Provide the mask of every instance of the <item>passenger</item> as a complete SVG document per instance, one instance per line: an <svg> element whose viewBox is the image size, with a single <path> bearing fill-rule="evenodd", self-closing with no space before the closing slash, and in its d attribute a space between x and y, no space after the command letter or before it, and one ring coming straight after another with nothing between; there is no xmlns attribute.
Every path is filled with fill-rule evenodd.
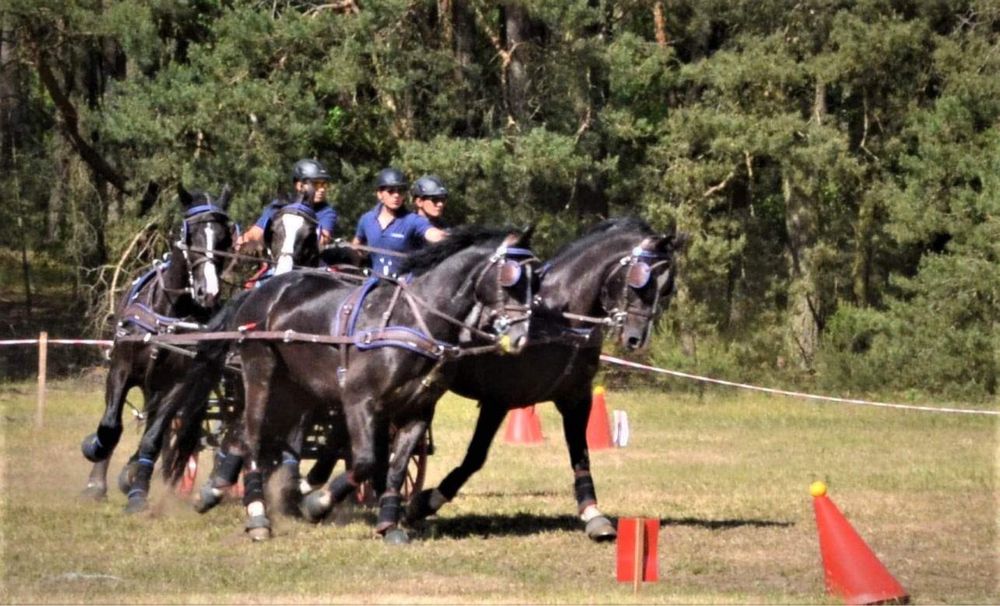
<svg viewBox="0 0 1000 606"><path fill-rule="evenodd" d="M417 179L412 188L412 195L418 214L428 219L433 226L440 229L447 229L443 219L443 213L449 192L438 175L428 174Z"/></svg>
<svg viewBox="0 0 1000 606"><path fill-rule="evenodd" d="M407 181L403 173L396 168L386 168L379 172L376 179L376 194L378 202L374 208L363 214L359 220L353 244L397 252L373 252L369 255L371 267L376 273L392 276L397 275L399 266L405 254L419 248L426 242L438 242L448 235L441 229L433 226L427 218L409 211L405 205Z"/></svg>

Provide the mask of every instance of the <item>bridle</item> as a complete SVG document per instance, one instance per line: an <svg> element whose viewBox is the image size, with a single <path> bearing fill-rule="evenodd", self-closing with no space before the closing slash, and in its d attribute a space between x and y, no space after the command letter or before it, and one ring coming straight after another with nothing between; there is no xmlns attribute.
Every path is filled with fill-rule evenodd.
<svg viewBox="0 0 1000 606"><path fill-rule="evenodd" d="M182 289L164 289L168 292L176 294L188 294L194 297L195 271L203 264L215 261L214 249L204 249L197 247L192 247L190 242L192 229L197 225L215 221L221 217L226 225L232 220L223 208L210 203L190 207L185 211L180 238L174 245L181 251L187 269L188 279L186 287ZM234 223L235 235L239 236L239 225ZM202 253L192 260L195 251Z"/></svg>
<svg viewBox="0 0 1000 606"><path fill-rule="evenodd" d="M529 321L532 315L531 304L533 297L532 289L535 270L535 266L541 262L528 248L508 247L503 243L490 258L477 277L474 287L477 291L488 270L497 265L495 290L497 304L480 317L479 328L491 322L493 330L498 335L504 335L516 324ZM516 287L521 280L525 280L525 304L512 303L504 295L504 290Z"/></svg>
<svg viewBox="0 0 1000 606"><path fill-rule="evenodd" d="M652 320L661 295L659 287L655 289L653 302L648 311L639 308L630 302L630 293L639 291L646 287L659 268L664 265L670 266L671 255L647 250L640 244L633 248L630 253L622 257L608 275L602 288L601 303L608 317L610 325L616 330L622 330L630 316L637 317L647 324ZM625 273L620 292L612 299L609 289L620 272ZM613 306L609 307L606 302L613 299Z"/></svg>
<svg viewBox="0 0 1000 606"><path fill-rule="evenodd" d="M655 289L654 300L649 312L644 311L629 303L629 294L645 288L657 269L671 263L671 255L643 249L644 240L627 254L619 259L606 277L601 289L601 306L606 315L602 318L566 312L561 313L566 319L611 327L615 331L623 330L630 316L637 317L647 323L652 320L661 294L659 288ZM612 298L609 290L620 272L625 272L620 291Z"/></svg>
<svg viewBox="0 0 1000 606"><path fill-rule="evenodd" d="M268 246L269 254L275 267L279 266L282 257L294 258L295 253L294 246L291 252L280 250L275 254L273 242L274 225L285 215L293 215L304 220L305 224L311 227L315 233L318 228L318 218L315 209L308 204L301 202L296 202L282 207L277 211L268 226L265 238ZM319 253L318 232L315 249L317 257ZM295 234L284 233L286 240ZM290 262L287 267L293 267ZM282 242L283 249L286 242Z"/></svg>

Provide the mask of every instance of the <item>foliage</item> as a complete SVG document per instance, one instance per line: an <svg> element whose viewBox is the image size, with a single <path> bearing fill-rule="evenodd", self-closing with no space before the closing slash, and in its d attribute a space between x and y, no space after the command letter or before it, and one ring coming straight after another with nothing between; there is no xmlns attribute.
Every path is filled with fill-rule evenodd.
<svg viewBox="0 0 1000 606"><path fill-rule="evenodd" d="M374 203L371 182L379 168L397 164L413 178L430 171L442 175L452 194L445 218L450 222L535 224L538 252L546 254L603 216L641 215L661 231L678 227L694 236L681 267L680 290L654 348L665 361L686 368L700 366L733 377L761 376L854 391L885 386L987 398L997 392L996 279L1000 85L1000 12L990 0L935 1L845 0L692 1L576 0L562 3L404 0L329 3L295 0L134 0L51 2L10 0L1 11L5 64L1 81L16 105L4 105L2 128L0 234L8 245L47 252L73 269L77 299L99 301L107 285L102 279L147 222L166 234L176 222L175 184L218 191L227 181L237 190L232 212L245 223L253 221L263 204L289 188L288 168L299 157L316 156L336 175L330 196L341 218L338 235L351 236L355 220Z"/></svg>

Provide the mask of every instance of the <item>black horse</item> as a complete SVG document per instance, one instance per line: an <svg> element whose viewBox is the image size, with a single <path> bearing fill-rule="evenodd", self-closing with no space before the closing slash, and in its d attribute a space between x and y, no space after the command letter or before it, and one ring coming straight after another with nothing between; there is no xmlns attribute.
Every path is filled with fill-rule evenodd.
<svg viewBox="0 0 1000 606"><path fill-rule="evenodd" d="M295 266L314 267L319 263L319 241L317 229L318 224L316 213L312 207L301 202L297 202L281 207L269 224L265 234L265 239L274 269L273 274L278 275L291 271Z"/></svg>
<svg viewBox="0 0 1000 606"><path fill-rule="evenodd" d="M493 439L510 407L553 400L563 419L563 429L573 473L577 508L589 537L597 541L614 539L616 532L611 523L598 509L586 440L586 429L591 407L592 380L598 369L604 330L615 331L622 346L634 350L645 346L658 311L669 302L674 280L674 254L684 244L684 236L658 235L646 224L635 219L617 219L604 222L559 252L546 266L533 310L532 333L528 345L516 356L485 355L459 359L451 391L479 401L480 412L471 443L462 464L449 473L437 488L425 490L411 500L406 520L412 523L432 514L455 497L461 487L485 462Z"/></svg>
<svg viewBox="0 0 1000 606"><path fill-rule="evenodd" d="M452 377L446 362L463 352L456 345L463 330L488 341L498 340L488 330L503 334L502 341L519 346L526 337L533 280L530 253L523 249L522 234L467 228L454 229L447 239L416 254L407 265L408 281L375 277L358 286L354 281L314 272L292 272L272 279L224 311L212 325L234 331L244 328L244 340L236 346L241 358L246 400L243 420L245 453L245 502L248 514L247 530L255 541L270 537L270 524L264 503L263 480L265 468L279 460L279 451L289 446L287 437L318 412L333 411L347 428L351 446L350 469L333 480L328 489L316 492L331 502L340 502L381 469L381 460L387 459L389 424L395 425L397 451L406 461L432 418L434 405ZM229 347L225 342L201 348L186 391L178 400L180 415L189 429L195 425L207 387L214 382ZM164 472L176 479L182 472L182 463L196 444L184 430ZM379 528L389 536L396 524L384 525L386 515L399 516L398 486L389 475ZM280 335L329 335L327 341L305 337L289 341Z"/></svg>
<svg viewBox="0 0 1000 606"><path fill-rule="evenodd" d="M118 306L115 344L110 354L110 367L106 382L106 408L95 434L87 435L82 444L83 455L94 463L84 495L97 499L106 497L108 463L123 431L122 416L128 390L138 386L142 389L146 418L152 421L165 391L189 365L191 358L136 341L118 342L121 337L196 329L209 319L218 306L224 257L214 252L229 252L233 243L231 223L226 211L232 192L227 186L217 199L205 192L189 192L179 184L179 200L185 212L179 240L172 245L168 260L154 265L153 269L135 281Z"/></svg>

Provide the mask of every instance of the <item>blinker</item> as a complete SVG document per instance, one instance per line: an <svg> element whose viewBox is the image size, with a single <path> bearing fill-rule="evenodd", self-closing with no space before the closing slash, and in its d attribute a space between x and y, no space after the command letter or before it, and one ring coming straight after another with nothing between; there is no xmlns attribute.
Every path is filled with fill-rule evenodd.
<svg viewBox="0 0 1000 606"><path fill-rule="evenodd" d="M627 285L635 289L641 289L648 283L651 276L651 269L648 263L637 261L629 266L628 272L626 277Z"/></svg>
<svg viewBox="0 0 1000 606"><path fill-rule="evenodd" d="M499 277L500 285L505 288L510 288L517 284L521 278L522 268L518 262L511 260L505 260L502 264L499 271Z"/></svg>

